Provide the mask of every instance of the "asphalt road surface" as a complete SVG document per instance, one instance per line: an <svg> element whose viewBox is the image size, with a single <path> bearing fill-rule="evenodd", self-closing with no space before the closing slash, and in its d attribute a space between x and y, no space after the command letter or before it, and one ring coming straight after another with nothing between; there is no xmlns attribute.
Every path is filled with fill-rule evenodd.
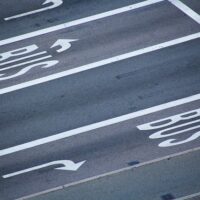
<svg viewBox="0 0 200 200"><path fill-rule="evenodd" d="M59 0L43 1L39 0L30 2L24 1L8 0L0 2L0 176L0 200L11 200L98 175L122 168L193 148L199 147L200 126L200 0L151 0L97 1Z"/></svg>

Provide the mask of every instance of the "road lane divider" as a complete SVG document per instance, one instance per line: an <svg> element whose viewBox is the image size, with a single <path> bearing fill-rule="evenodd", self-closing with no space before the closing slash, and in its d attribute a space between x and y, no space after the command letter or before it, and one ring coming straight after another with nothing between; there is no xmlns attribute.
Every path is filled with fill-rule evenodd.
<svg viewBox="0 0 200 200"><path fill-rule="evenodd" d="M66 138L84 133L90 131L98 129L104 127L122 122L139 117L160 111L178 106L195 101L200 100L200 93L195 95L180 99L166 103L152 107L142 110L131 113L117 117L106 120L85 126L71 130L59 133L54 135L39 139L29 142L11 147L4 149L0 150L0 156L4 156L10 154L24 150L38 146Z"/></svg>
<svg viewBox="0 0 200 200"><path fill-rule="evenodd" d="M101 19L108 17L126 12L140 8L147 6L164 1L165 0L147 0L142 2L134 4L133 4L123 7L105 12L94 15L87 17L79 19L69 22L64 23L50 27L32 32L9 38L5 39L0 41L0 46L13 43L19 41L34 37L57 31L60 30L75 26Z"/></svg>
<svg viewBox="0 0 200 200"><path fill-rule="evenodd" d="M4 94L18 90L43 83L57 79L71 75L85 71L97 68L120 61L138 56L144 54L159 50L165 48L169 47L186 42L196 39L200 38L200 32L199 32L197 33L196 33L179 38L148 47L134 51L116 56L99 61L70 69L65 71L60 72L50 75L40 78L21 83L15 85L0 89L0 95Z"/></svg>
<svg viewBox="0 0 200 200"><path fill-rule="evenodd" d="M200 24L200 15L193 10L185 4L179 0L167 0L170 2L179 9L195 21L199 24Z"/></svg>

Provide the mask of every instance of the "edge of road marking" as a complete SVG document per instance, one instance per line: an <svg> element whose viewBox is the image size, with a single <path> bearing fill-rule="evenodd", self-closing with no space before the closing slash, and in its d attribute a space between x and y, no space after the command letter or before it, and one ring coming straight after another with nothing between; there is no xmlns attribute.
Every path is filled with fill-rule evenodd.
<svg viewBox="0 0 200 200"><path fill-rule="evenodd" d="M199 24L200 24L200 15L193 10L185 4L179 0L167 0L170 2L179 9L195 21Z"/></svg>
<svg viewBox="0 0 200 200"><path fill-rule="evenodd" d="M198 200L196 198L194 199L192 198L196 197L200 197L200 192L196 193L186 196L174 199L175 200Z"/></svg>
<svg viewBox="0 0 200 200"><path fill-rule="evenodd" d="M88 178L87 178L61 186L54 188L50 189L40 192L30 195L18 198L18 199L15 200L25 200L31 198L38 197L36 196L44 195L48 193L53 192L64 189L70 187L76 186L77 185L82 184L95 180L105 177L115 175L119 173L124 172L130 170L134 170L135 168L139 168L144 166L151 165L158 162L166 160L173 159L179 156L185 155L190 153L195 152L200 150L200 147L196 147L191 149L176 153L167 155L160 158L155 159L134 165L134 166L125 167L121 169L116 170L99 175ZM180 197L179 199L175 199L177 200L181 200Z"/></svg>
<svg viewBox="0 0 200 200"><path fill-rule="evenodd" d="M88 64L64 71L53 74L40 78L29 81L11 86L4 88L0 89L0 95L15 91L35 85L50 81L78 73L85 71L103 66L109 64L124 60L126 59L135 57L143 54L148 53L165 48L186 42L196 39L200 38L200 32L198 32L193 34L182 37L165 42L155 45L144 48L127 53L116 56L102 60Z"/></svg>
<svg viewBox="0 0 200 200"><path fill-rule="evenodd" d="M19 41L37 36L42 35L53 32L59 30L71 27L82 24L100 19L101 19L118 14L133 10L139 8L164 1L165 0L147 0L142 2L141 2L116 9L101 13L93 15L88 17L82 18L69 22L64 23L50 27L35 31L17 36L16 36L2 40L0 42L0 46L2 46L6 44L8 44Z"/></svg>
<svg viewBox="0 0 200 200"><path fill-rule="evenodd" d="M81 127L67 131L56 134L29 142L11 147L4 149L0 150L0 157L20 151L27 149L45 144L59 140L63 139L80 134L104 127L118 123L122 122L149 114L153 113L170 108L198 100L200 99L200 93L195 95L184 98L166 103L152 107L149 108L124 115L113 118L99 122Z"/></svg>

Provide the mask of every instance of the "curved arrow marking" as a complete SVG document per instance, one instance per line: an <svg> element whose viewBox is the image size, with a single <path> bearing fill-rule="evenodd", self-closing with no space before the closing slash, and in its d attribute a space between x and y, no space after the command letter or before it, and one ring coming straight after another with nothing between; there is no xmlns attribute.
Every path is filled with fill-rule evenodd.
<svg viewBox="0 0 200 200"><path fill-rule="evenodd" d="M65 51L71 47L71 42L77 41L77 39L58 39L51 47L51 48L59 46L62 47L56 51L59 53L60 53L64 51Z"/></svg>
<svg viewBox="0 0 200 200"><path fill-rule="evenodd" d="M63 4L63 0L47 0L41 5L44 5L52 3L52 5L48 6L47 7L32 11L31 11L24 13L18 14L10 17L4 18L5 21L6 19L6 21L22 17L29 15L30 15L41 12L51 9L55 8Z"/></svg>
<svg viewBox="0 0 200 200"><path fill-rule="evenodd" d="M65 166L56 168L54 169L58 170L75 171L76 171L87 161L82 161L78 163L74 163L73 161L69 160L57 160L59 161L55 161L44 164L30 168L19 171L12 173L1 176L4 178L8 178L22 174L37 170L43 168L50 166L55 165L61 164Z"/></svg>

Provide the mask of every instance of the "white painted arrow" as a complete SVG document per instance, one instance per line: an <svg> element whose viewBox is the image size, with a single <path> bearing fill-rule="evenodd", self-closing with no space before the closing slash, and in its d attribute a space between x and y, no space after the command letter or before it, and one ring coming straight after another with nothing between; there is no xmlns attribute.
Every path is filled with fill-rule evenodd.
<svg viewBox="0 0 200 200"><path fill-rule="evenodd" d="M62 47L56 51L59 53L61 53L61 52L65 51L71 47L71 42L76 41L78 40L76 39L58 39L51 47L51 48L59 46Z"/></svg>
<svg viewBox="0 0 200 200"><path fill-rule="evenodd" d="M78 162L80 163L74 163L73 161L69 160L58 160L60 161L55 161L44 164L30 168L18 171L13 173L8 174L1 176L4 178L8 178L22 174L37 170L43 168L54 165L62 164L65 166L56 168L54 169L59 170L63 170L72 171L76 171L87 161Z"/></svg>
<svg viewBox="0 0 200 200"><path fill-rule="evenodd" d="M59 6L63 3L63 0L45 0L45 2L41 5L44 5L52 3L52 5L48 6L47 7L32 11L31 11L24 13L18 14L10 17L4 18L5 21L6 19L6 21L22 17L29 15L30 15L41 12L51 9L55 8Z"/></svg>

